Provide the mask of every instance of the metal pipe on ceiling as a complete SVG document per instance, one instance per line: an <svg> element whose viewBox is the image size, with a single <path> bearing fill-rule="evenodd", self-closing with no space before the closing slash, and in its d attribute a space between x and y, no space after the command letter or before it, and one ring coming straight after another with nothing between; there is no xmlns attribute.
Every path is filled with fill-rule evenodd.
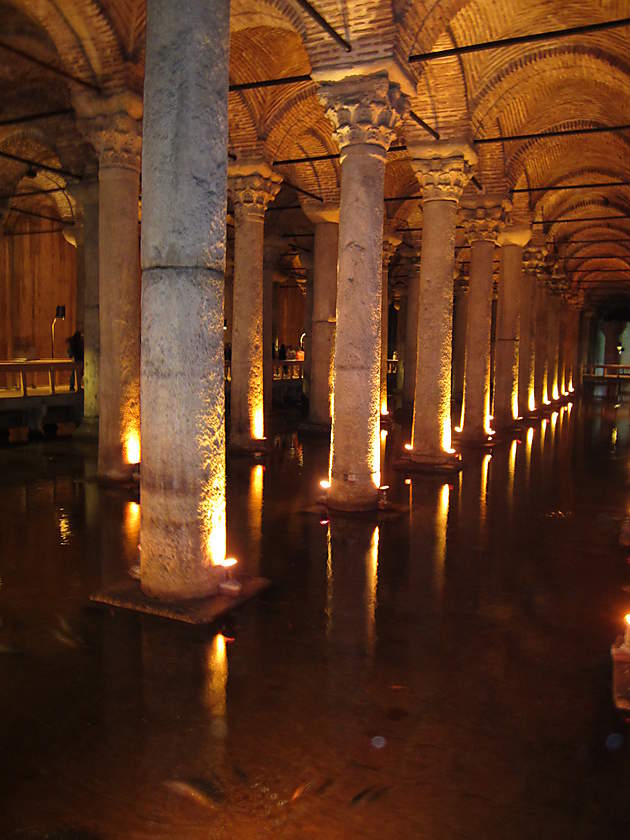
<svg viewBox="0 0 630 840"><path fill-rule="evenodd" d="M630 124L622 124L615 126L600 126L576 129L557 129L546 131L503 136L499 136L484 138L476 138L473 142L478 145L490 144L548 138L607 133L620 133L630 129Z"/></svg>
<svg viewBox="0 0 630 840"><path fill-rule="evenodd" d="M509 191L514 194L521 193L529 193L549 191L577 190L579 189L626 186L630 185L630 180L620 180L622 181L599 182L568 185L561 185L534 187L514 188Z"/></svg>
<svg viewBox="0 0 630 840"><path fill-rule="evenodd" d="M241 83L233 83L229 85L229 92L238 92L246 90L250 90L277 86L289 84L295 84L303 82L312 81L312 77L307 73L302 75L296 75L272 79L263 80Z"/></svg>
<svg viewBox="0 0 630 840"><path fill-rule="evenodd" d="M413 54L408 57L408 62L427 62L462 55L526 44L559 39L598 32L623 27L630 26L630 17L608 21L599 22L563 29L559 29L504 38L425 53Z"/></svg>
<svg viewBox="0 0 630 840"><path fill-rule="evenodd" d="M297 4L325 31L340 45L348 52L352 51L352 47L349 42L344 39L307 0L296 0Z"/></svg>

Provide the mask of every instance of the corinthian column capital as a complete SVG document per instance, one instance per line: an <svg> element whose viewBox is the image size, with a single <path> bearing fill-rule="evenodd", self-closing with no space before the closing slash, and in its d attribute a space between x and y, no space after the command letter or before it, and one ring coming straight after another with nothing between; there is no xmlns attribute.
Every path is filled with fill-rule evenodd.
<svg viewBox="0 0 630 840"><path fill-rule="evenodd" d="M79 128L89 142L94 146L99 158L99 165L101 169L110 167L131 169L139 172L141 167L142 127L142 101L135 95L128 93L109 97L87 95L75 98L75 106Z"/></svg>
<svg viewBox="0 0 630 840"><path fill-rule="evenodd" d="M254 218L262 220L268 205L275 198L281 187L282 177L277 173L263 160L241 161L230 165L228 169L228 188L234 207L236 217Z"/></svg>
<svg viewBox="0 0 630 840"><path fill-rule="evenodd" d="M545 276L546 257L548 252L546 248L538 246L532 246L525 249L523 255L523 271L538 280L543 280Z"/></svg>
<svg viewBox="0 0 630 840"><path fill-rule="evenodd" d="M469 244L478 241L484 241L496 244L499 240L501 233L505 226L505 215L509 203L504 202L478 204L464 207L462 211L465 236Z"/></svg>
<svg viewBox="0 0 630 840"><path fill-rule="evenodd" d="M422 190L422 203L434 200L460 201L464 189L472 176L477 160L477 155L469 145L463 142L440 141L416 143L408 145L412 165Z"/></svg>
<svg viewBox="0 0 630 840"><path fill-rule="evenodd" d="M317 93L334 128L334 134L343 155L345 149L350 146L361 144L371 144L381 147L384 154L395 136L395 130L409 108L409 98L402 93L399 85L391 82L386 72L355 76L349 76L338 81L321 83Z"/></svg>

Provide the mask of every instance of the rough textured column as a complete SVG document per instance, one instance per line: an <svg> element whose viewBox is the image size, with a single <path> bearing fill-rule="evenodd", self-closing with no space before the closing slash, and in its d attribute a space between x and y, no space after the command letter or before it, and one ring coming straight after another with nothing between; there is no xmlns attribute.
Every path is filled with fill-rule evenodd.
<svg viewBox="0 0 630 840"><path fill-rule="evenodd" d="M396 349L397 357L398 361L397 365L396 392L401 394L404 386L405 356L406 330L407 306L407 294L402 292L399 286L394 292L398 307L397 314Z"/></svg>
<svg viewBox="0 0 630 840"><path fill-rule="evenodd" d="M339 222L339 208L333 205L317 207L304 204L304 210L309 219L314 222L313 283L313 301L311 343L311 367L309 405L309 422L323 430L330 429L333 383L333 366L335 338Z"/></svg>
<svg viewBox="0 0 630 840"><path fill-rule="evenodd" d="M550 282L547 292L548 317L547 324L547 344L546 348L547 358L547 398L551 403L556 401L560 398L559 385L560 324L560 308L561 304L554 277Z"/></svg>
<svg viewBox="0 0 630 840"><path fill-rule="evenodd" d="M173 600L207 596L215 592L222 573L216 565L225 559L225 446L224 413L223 296L225 262L229 18L228 3L190 0L185 14L170 0L149 0L148 13L143 162L142 291L142 369L141 586L148 595Z"/></svg>
<svg viewBox="0 0 630 840"><path fill-rule="evenodd" d="M387 149L394 137L394 129L408 105L398 85L390 83L387 73L376 73L372 75L349 77L337 82L324 82L319 89L341 151L341 185L336 342L334 361L334 402L332 419L329 504L334 508L354 510L376 507L380 482L380 392L382 243L384 207L384 175Z"/></svg>
<svg viewBox="0 0 630 840"><path fill-rule="evenodd" d="M548 329L548 300L546 286L547 276L543 273L538 276L536 281L535 302L534 370L534 396L535 410L540 411L549 403L547 392L547 351Z"/></svg>
<svg viewBox="0 0 630 840"><path fill-rule="evenodd" d="M459 424L461 420L463 405L463 396L465 373L465 357L469 283L469 277L467 271L465 274L460 272L455 283L454 297L453 328L452 391L452 403L460 410L457 416L456 429L460 431Z"/></svg>
<svg viewBox="0 0 630 840"><path fill-rule="evenodd" d="M410 459L418 468L439 469L455 469L458 465L451 446L451 373L455 239L458 204L464 188L472 174L472 167L476 162L476 156L468 146L443 143L410 145L412 164L422 188L423 217L422 252L417 329L417 350L415 380L415 391Z"/></svg>
<svg viewBox="0 0 630 840"><path fill-rule="evenodd" d="M80 118L79 123L97 151L99 160L99 205L98 212L99 234L99 321L100 327L98 476L105 479L115 480L128 479L134 467L140 461L140 327L139 232L140 118L142 114L142 103L131 93L122 93L108 98L89 96L75 98L75 108Z"/></svg>
<svg viewBox="0 0 630 840"><path fill-rule="evenodd" d="M233 201L235 218L232 353L232 374L230 408L230 446L241 449L256 449L264 439L263 350L263 246L264 216L267 205L277 194L282 179L262 159L229 165L229 189Z"/></svg>
<svg viewBox="0 0 630 840"><path fill-rule="evenodd" d="M72 186L71 193L77 202L82 222L83 234L84 282L83 330L84 340L84 373L83 377L84 399L84 425L97 433L99 406L99 357L100 353L99 326L99 246L98 182L86 180Z"/></svg>
<svg viewBox="0 0 630 840"><path fill-rule="evenodd" d="M544 264L545 250L537 247L527 247L523 254L523 269L521 297L519 350L519 387L518 391L519 411L522 416L534 411L536 406L535 399L534 377L535 365L535 321L536 279L542 271Z"/></svg>
<svg viewBox="0 0 630 840"><path fill-rule="evenodd" d="M383 248L381 296L381 378L380 401L380 412L383 417L389 414L388 405L387 382L388 360L388 337L389 315L389 264L397 248L402 240L391 232L385 232L383 240Z"/></svg>
<svg viewBox="0 0 630 840"><path fill-rule="evenodd" d="M499 243L501 247L501 280L499 284L495 356L494 425L497 429L510 427L523 411L518 403L519 339L522 280L522 262L523 248L530 239L531 231L528 227L513 227L499 234Z"/></svg>
<svg viewBox="0 0 630 840"><path fill-rule="evenodd" d="M408 285L406 313L405 348L404 356L405 362L403 390L403 405L408 408L413 408L416 383L416 370L418 350L418 311L420 287L421 269L422 262L420 266L410 265Z"/></svg>
<svg viewBox="0 0 630 840"><path fill-rule="evenodd" d="M470 267L470 284L466 341L466 361L462 442L478 445L486 443L491 436L489 416L490 412L490 344L492 313L492 282L494 249L497 241L502 212L501 205L495 204L474 207L467 211L465 225L468 240L471 246Z"/></svg>

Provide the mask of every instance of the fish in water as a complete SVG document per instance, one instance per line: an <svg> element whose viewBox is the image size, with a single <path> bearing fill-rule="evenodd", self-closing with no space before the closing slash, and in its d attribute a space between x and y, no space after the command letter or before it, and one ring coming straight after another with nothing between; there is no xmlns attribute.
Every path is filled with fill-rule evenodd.
<svg viewBox="0 0 630 840"><path fill-rule="evenodd" d="M194 778L187 780L169 780L164 783L165 787L178 795L183 796L205 807L212 808L221 803L225 800L225 796L221 788L209 779Z"/></svg>

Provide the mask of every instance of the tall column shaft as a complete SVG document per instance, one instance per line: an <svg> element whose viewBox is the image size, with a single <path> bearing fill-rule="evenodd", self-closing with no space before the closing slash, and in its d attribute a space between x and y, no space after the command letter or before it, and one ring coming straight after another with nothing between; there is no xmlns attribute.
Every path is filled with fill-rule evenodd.
<svg viewBox="0 0 630 840"><path fill-rule="evenodd" d="M309 402L309 419L311 423L325 427L330 426L333 379L333 361L334 355L337 287L337 267L339 222L320 220L315 225L313 264L313 302L311 351L311 378ZM338 209L335 216L338 220Z"/></svg>
<svg viewBox="0 0 630 840"><path fill-rule="evenodd" d="M123 479L128 477L134 464L140 461L140 304L138 219L139 169L102 162L99 171L99 311L100 334L98 475L108 479Z"/></svg>
<svg viewBox="0 0 630 840"><path fill-rule="evenodd" d="M501 252L501 280L499 286L496 333L495 358L494 421L495 428L506 428L511 426L523 410L518 403L519 342L522 278L522 260L523 248L530 236L530 229L511 229L500 236Z"/></svg>
<svg viewBox="0 0 630 840"><path fill-rule="evenodd" d="M384 416L388 414L388 354L389 332L389 266L391 259L402 240L390 232L384 233L383 246L382 279L381 288L381 368L380 413Z"/></svg>
<svg viewBox="0 0 630 840"><path fill-rule="evenodd" d="M234 271L232 349L232 375L230 401L230 446L247 449L256 446L256 442L265 438L263 359L263 261L264 215L268 202L274 198L280 187L281 178L263 161L252 161L230 166L229 186L233 201L235 221L234 238Z"/></svg>
<svg viewBox="0 0 630 840"><path fill-rule="evenodd" d="M548 401L547 390L547 351L548 329L548 314L547 295L544 280L539 278L536 282L535 299L534 376L534 398L536 410L541 410Z"/></svg>
<svg viewBox="0 0 630 840"><path fill-rule="evenodd" d="M406 363L405 351L406 337L407 305L407 294L400 294L398 301L396 341L397 365L396 392L401 394L404 386L404 374Z"/></svg>
<svg viewBox="0 0 630 840"><path fill-rule="evenodd" d="M326 83L319 88L341 149L341 183L336 341L334 360L334 402L332 419L329 504L340 509L367 509L376 507L380 482L380 413L379 408L381 365L381 303L384 179L386 151L394 136L393 129L407 105L397 85L391 84L385 72L367 76L349 77L338 82Z"/></svg>
<svg viewBox="0 0 630 840"><path fill-rule="evenodd" d="M420 269L420 290L417 317L417 351L415 373L415 392L410 460L420 467L451 469L456 466L451 445L451 373L455 236L458 202L472 172L470 166L476 162L475 154L467 147L414 144L410 149L414 169L422 187L423 205L422 257Z"/></svg>
<svg viewBox="0 0 630 840"><path fill-rule="evenodd" d="M225 264L229 2L190 0L185 13L169 0L151 0L148 4L147 59L145 82L142 255L142 363L141 586L148 595L173 600L205 596L215 592L222 575L217 566L225 559L225 460L223 298Z"/></svg>
<svg viewBox="0 0 630 840"><path fill-rule="evenodd" d="M263 354L263 389L264 421L266 429L270 428L272 408L273 376L273 357L272 353L273 333L273 285L272 272L268 269L263 268L263 340L262 344Z"/></svg>
<svg viewBox="0 0 630 840"><path fill-rule="evenodd" d="M453 328L454 332L453 339L452 380L452 393L453 403L461 409L463 405L463 396L465 372L466 331L468 312L468 279L464 284L461 280L456 288L453 301L454 308L453 319Z"/></svg>
<svg viewBox="0 0 630 840"><path fill-rule="evenodd" d="M99 413L99 368L100 346L99 306L99 226L97 185L94 181L90 194L84 199L83 208L85 274L84 315L84 374L83 378L84 396L84 417L88 420L97 421Z"/></svg>
<svg viewBox="0 0 630 840"><path fill-rule="evenodd" d="M547 353L547 366L548 376L547 393L549 401L555 401L559 399L560 395L559 382L560 360L560 324L561 304L558 296L548 291L548 330Z"/></svg>
<svg viewBox="0 0 630 840"><path fill-rule="evenodd" d="M413 408L414 397L416 388L416 369L418 353L419 325L419 317L418 312L422 261L420 268L410 267L410 274L407 297L405 343L405 360L403 390L403 405Z"/></svg>
<svg viewBox="0 0 630 840"><path fill-rule="evenodd" d="M477 239L471 242L470 286L468 308L468 320L466 338L466 364L464 394L464 417L462 435L463 440L480 443L488 439L489 434L490 388L490 338L492 311L492 281L494 241Z"/></svg>

